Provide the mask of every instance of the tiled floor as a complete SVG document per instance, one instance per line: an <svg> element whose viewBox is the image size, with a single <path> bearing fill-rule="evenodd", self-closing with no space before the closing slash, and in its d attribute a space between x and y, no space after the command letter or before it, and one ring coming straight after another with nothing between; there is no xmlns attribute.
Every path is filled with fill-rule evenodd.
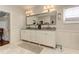
<svg viewBox="0 0 79 59"><path fill-rule="evenodd" d="M41 46L40 46L33 44L28 43L21 41L18 42L14 42L1 47L0 48L0 54L54 54L67 53L79 53L79 50L76 50L67 48L63 48L62 52L59 48L53 49Z"/></svg>

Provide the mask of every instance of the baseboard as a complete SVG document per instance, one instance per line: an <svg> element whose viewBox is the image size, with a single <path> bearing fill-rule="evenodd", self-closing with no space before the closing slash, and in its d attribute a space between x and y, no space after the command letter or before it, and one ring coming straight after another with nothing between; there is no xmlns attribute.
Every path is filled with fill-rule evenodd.
<svg viewBox="0 0 79 59"><path fill-rule="evenodd" d="M23 40L21 41L27 42L38 45L50 48L54 49L54 47L49 46L42 44L30 41L26 40L21 39Z"/></svg>

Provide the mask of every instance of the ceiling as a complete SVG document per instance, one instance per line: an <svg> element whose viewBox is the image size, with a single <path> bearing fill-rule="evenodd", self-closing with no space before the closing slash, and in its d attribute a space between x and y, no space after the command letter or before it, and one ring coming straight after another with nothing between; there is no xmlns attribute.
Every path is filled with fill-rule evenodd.
<svg viewBox="0 0 79 59"><path fill-rule="evenodd" d="M43 5L21 5L18 7L22 7L20 8L27 10L25 9L32 8L36 8L36 10L39 6L39 8L45 6ZM54 5L56 9L57 8L66 8L79 6L79 5Z"/></svg>

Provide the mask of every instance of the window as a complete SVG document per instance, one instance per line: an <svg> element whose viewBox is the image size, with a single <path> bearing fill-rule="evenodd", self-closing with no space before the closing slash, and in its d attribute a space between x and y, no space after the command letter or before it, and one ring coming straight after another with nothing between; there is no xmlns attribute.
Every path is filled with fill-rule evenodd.
<svg viewBox="0 0 79 59"><path fill-rule="evenodd" d="M67 23L79 23L79 7L74 7L72 8L64 9L64 13L63 18L64 16L64 22Z"/></svg>

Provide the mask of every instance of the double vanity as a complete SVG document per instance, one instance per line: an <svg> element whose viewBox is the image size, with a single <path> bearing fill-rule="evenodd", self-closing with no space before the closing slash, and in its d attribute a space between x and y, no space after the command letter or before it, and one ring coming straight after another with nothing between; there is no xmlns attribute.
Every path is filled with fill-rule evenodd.
<svg viewBox="0 0 79 59"><path fill-rule="evenodd" d="M39 14L41 15L35 15L27 17L27 20L26 29L22 29L21 32L21 40L32 43L40 45L49 47L54 48L56 47L56 41L55 43L56 35L56 18L55 17L56 15L54 11L54 15L49 13Z"/></svg>
<svg viewBox="0 0 79 59"><path fill-rule="evenodd" d="M21 39L24 40L37 43L37 44L44 45L55 48L55 41L56 31L50 30L43 29L45 30L41 29L43 30L35 29L24 29L26 30L21 30Z"/></svg>

